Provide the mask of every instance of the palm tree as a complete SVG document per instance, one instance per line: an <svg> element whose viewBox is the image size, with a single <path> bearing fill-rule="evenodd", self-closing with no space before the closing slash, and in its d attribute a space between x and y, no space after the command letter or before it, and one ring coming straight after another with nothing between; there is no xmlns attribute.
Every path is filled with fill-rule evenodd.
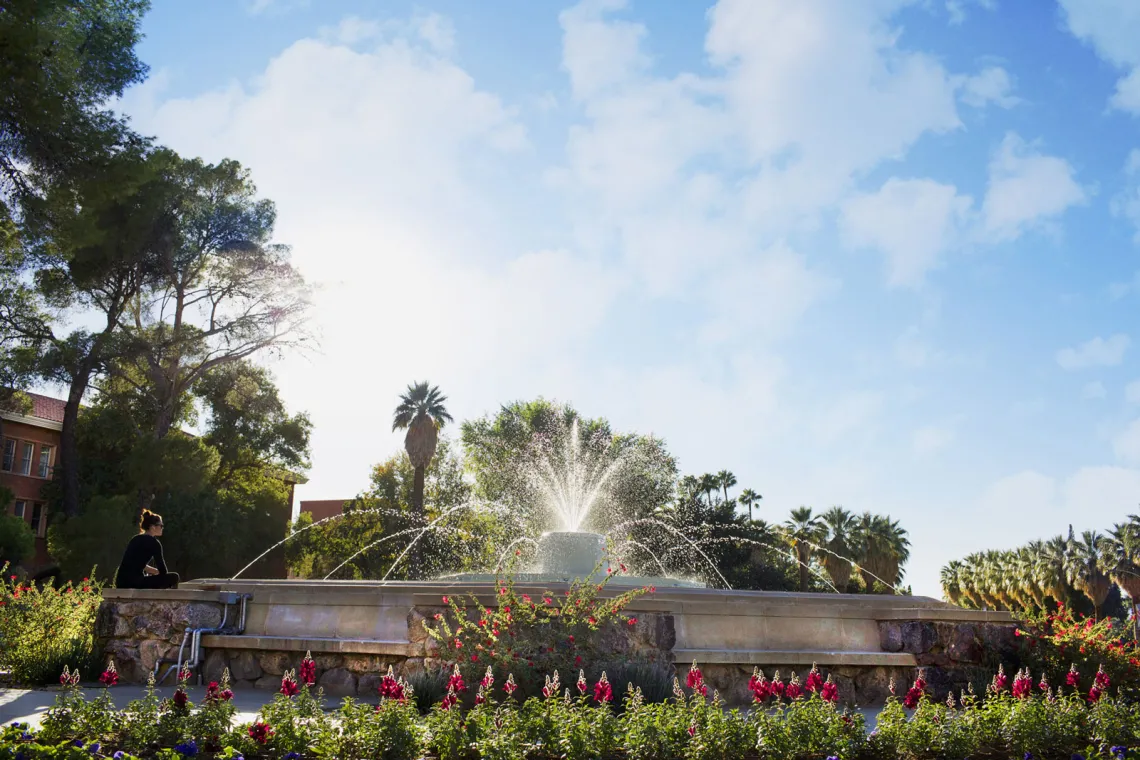
<svg viewBox="0 0 1140 760"><path fill-rule="evenodd" d="M820 538L821 526L820 519L813 515L811 507L801 506L791 512L789 519L784 524L784 538L795 550L799 566L800 590L804 592L808 590L809 578L808 574L813 550L811 544L816 542Z"/></svg>
<svg viewBox="0 0 1140 760"><path fill-rule="evenodd" d="M821 518L824 528L823 546L820 551L822 563L831 580L833 586L841 593L845 593L849 584L853 567L851 557L854 553L853 544L855 538L856 518L850 511L837 506L824 513Z"/></svg>
<svg viewBox="0 0 1140 760"><path fill-rule="evenodd" d="M1080 539L1072 542L1073 552L1068 568L1071 584L1082 592L1092 601L1094 608L1094 618L1099 618L1099 612L1112 587L1112 582L1102 569L1101 545L1104 537L1098 531L1083 531Z"/></svg>
<svg viewBox="0 0 1140 760"><path fill-rule="evenodd" d="M705 494L708 504L712 507L712 494L718 490L720 486L717 476L709 473L705 473L699 477L699 487L701 492Z"/></svg>
<svg viewBox="0 0 1140 760"><path fill-rule="evenodd" d="M963 577L965 566L961 560L953 560L941 569L940 579L944 597L951 604L959 605L964 598L963 589Z"/></svg>
<svg viewBox="0 0 1140 760"><path fill-rule="evenodd" d="M1103 567L1110 577L1128 596L1131 607L1134 632L1134 638L1137 638L1138 629L1137 612L1137 598L1140 598L1140 529L1138 525L1140 521L1136 516L1130 516L1131 523L1114 525L1102 542L1101 547Z"/></svg>
<svg viewBox="0 0 1140 760"><path fill-rule="evenodd" d="M856 521L851 542L852 558L857 561L857 569L868 591L872 590L876 581L893 588L900 582L902 573L901 568L909 558L910 544L907 531L889 517L865 512Z"/></svg>
<svg viewBox="0 0 1140 760"><path fill-rule="evenodd" d="M409 385L394 412L392 430L406 429L405 449L414 468L414 482L412 504L413 509L422 519L424 512L424 487L426 471L434 456L438 442L438 432L445 424L454 421L444 405L447 398L441 394L438 388L425 381Z"/></svg>
<svg viewBox="0 0 1140 760"><path fill-rule="evenodd" d="M752 509L753 504L759 502L762 498L762 496L751 489L745 489L741 494L739 498L740 503L747 507L749 511L749 517L750 523L754 521Z"/></svg>
<svg viewBox="0 0 1140 760"><path fill-rule="evenodd" d="M724 500L728 502L728 489L733 486L737 485L737 479L733 473L726 470L722 470L715 476L717 484L723 490L724 496Z"/></svg>

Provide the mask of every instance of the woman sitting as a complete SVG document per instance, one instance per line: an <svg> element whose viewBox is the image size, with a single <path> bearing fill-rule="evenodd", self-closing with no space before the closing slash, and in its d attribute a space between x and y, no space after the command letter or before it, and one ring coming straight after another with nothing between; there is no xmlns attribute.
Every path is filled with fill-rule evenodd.
<svg viewBox="0 0 1140 760"><path fill-rule="evenodd" d="M163 530L163 521L160 515L144 509L140 522L140 533L129 541L116 575L116 587L120 589L164 589L177 588L179 577L177 573L168 572L163 556L161 544L158 539ZM149 565L153 560L154 566Z"/></svg>

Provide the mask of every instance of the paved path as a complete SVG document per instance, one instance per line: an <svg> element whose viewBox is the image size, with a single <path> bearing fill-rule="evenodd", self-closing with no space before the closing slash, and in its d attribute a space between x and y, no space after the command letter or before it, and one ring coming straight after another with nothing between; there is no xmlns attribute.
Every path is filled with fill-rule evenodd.
<svg viewBox="0 0 1140 760"><path fill-rule="evenodd" d="M59 688L31 689L0 688L0 726L20 721L37 727L43 715L54 703L59 693ZM273 699L274 693L261 690L244 689L235 691L234 702L237 711L236 722L252 721L262 706ZM120 708L145 695L145 687L125 685L114 687L111 692L114 704ZM864 716L868 732L873 729L879 707L858 709ZM191 701L195 703L200 702L205 692L205 687L190 686L188 690ZM103 692L101 686L82 689L87 699L94 699ZM162 698L171 697L176 689L173 685L156 689L156 693ZM325 709L336 709L342 702L341 698L325 697Z"/></svg>
<svg viewBox="0 0 1140 760"><path fill-rule="evenodd" d="M31 690L8 688L0 688L0 726L16 722L26 722L32 725L38 725L42 716L54 703L59 693L58 689ZM263 705L272 699L274 693L246 689L235 691L234 702L238 712L237 721L251 721ZM125 685L112 688L111 695L116 706L122 708L132 701L145 696L145 687ZM190 686L188 690L192 702L197 703L204 697L205 687ZM157 694L162 698L172 697L176 687L170 686L156 689ZM88 699L95 699L103 690L100 686L82 690ZM326 699L328 708L336 707L340 700Z"/></svg>

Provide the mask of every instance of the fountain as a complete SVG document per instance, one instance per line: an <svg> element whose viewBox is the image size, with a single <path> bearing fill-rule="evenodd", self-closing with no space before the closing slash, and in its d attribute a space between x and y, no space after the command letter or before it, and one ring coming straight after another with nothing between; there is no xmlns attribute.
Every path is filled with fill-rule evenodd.
<svg viewBox="0 0 1140 760"><path fill-rule="evenodd" d="M97 635L125 681L141 683L164 664L190 665L200 678L216 680L227 666L239 687L277 688L282 674L309 651L317 658L322 688L331 696L371 695L389 664L405 674L440 665L441 656L422 625L446 609L442 598L472 593L483 605L495 605L504 559L529 563L513 574L516 588L537 596L545 591L558 592L577 579L610 580L602 595L610 598L635 586L655 586L656 592L635 599L626 610L639 621L626 632L644 647L685 667L696 660L704 668L706 680L728 699L748 699L743 689L754 666L804 672L815 663L835 677L842 697L865 703L884 696L889 676L907 682L918 665L933 667L946 684L958 684L983 655L974 641L1013 641L1011 616L1002 612L964 610L926 597L748 591L709 588L692 580L609 572L606 535L583 529L599 521L594 513L622 459L593 456L582 446L576 421L562 439L541 449L526 473L534 493L540 494L556 525L536 539L524 534L508 544L497 566L483 573L459 573L421 581L391 581L208 579L187 582L174 591L107 590L99 616ZM649 521L674 534L673 542L712 564L699 544L664 522L641 518L614 525L612 544L640 546L665 571L657 552L621 535L622 528ZM450 511L414 533L408 546L445 523Z"/></svg>

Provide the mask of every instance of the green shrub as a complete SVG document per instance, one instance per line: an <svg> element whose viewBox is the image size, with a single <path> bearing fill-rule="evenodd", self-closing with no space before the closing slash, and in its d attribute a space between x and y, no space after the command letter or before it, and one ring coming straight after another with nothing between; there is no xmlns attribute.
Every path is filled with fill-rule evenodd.
<svg viewBox="0 0 1140 760"><path fill-rule="evenodd" d="M2 494L0 494L0 564L8 564L15 565L33 555L35 546L35 534L31 527L24 519L3 513L4 506Z"/></svg>
<svg viewBox="0 0 1140 760"><path fill-rule="evenodd" d="M94 623L101 599L101 587L98 583L85 580L77 586L68 583L58 588L50 581L42 586L19 583L14 575L9 575L5 564L0 570L0 654L0 669L7 670L16 682L34 685L55 683L64 667L79 670L85 680L94 678L102 668L95 653Z"/></svg>

